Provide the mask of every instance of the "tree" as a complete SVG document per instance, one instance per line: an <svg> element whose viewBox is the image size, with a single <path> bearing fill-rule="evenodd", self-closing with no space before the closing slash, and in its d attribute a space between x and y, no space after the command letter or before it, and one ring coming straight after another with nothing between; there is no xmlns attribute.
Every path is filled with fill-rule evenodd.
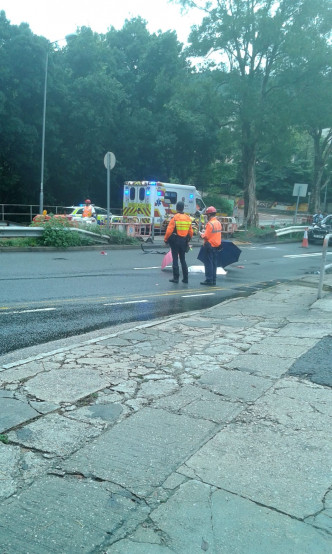
<svg viewBox="0 0 332 554"><path fill-rule="evenodd" d="M40 37L35 37L27 25L23 23L19 26L11 25L6 18L5 13L0 11L0 63L1 67L0 78L0 187L2 202L15 203L28 201L33 194L37 196L39 187L41 146L40 133L42 121L42 87L46 47L47 41Z"/></svg>
<svg viewBox="0 0 332 554"><path fill-rule="evenodd" d="M244 214L248 225L256 225L258 221L256 202L256 162L266 127L272 113L276 113L272 94L278 83L278 78L285 70L289 70L292 59L303 52L304 40L306 48L308 37L312 48L322 39L326 40L328 29L329 0L283 0L276 2L272 0L221 0L209 2L186 0L174 0L184 7L201 7L206 14L200 26L194 27L190 36L190 53L195 56L221 56L214 64L218 70L228 74L228 88L233 97L233 125L239 134L241 142L241 153L245 208Z"/></svg>

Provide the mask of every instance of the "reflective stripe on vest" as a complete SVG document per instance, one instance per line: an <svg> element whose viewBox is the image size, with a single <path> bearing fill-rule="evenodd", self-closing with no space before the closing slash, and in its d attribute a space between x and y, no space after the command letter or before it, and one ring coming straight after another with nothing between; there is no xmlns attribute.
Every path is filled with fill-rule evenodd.
<svg viewBox="0 0 332 554"><path fill-rule="evenodd" d="M212 227L212 233L221 233L222 227L221 229L221 224L218 222L219 223L218 228L215 228L213 222L211 221L209 222ZM220 228L219 226L220 224Z"/></svg>
<svg viewBox="0 0 332 554"><path fill-rule="evenodd" d="M180 221L176 220L175 224L176 226L176 230L179 231L189 231L190 225L191 225L191 221Z"/></svg>
<svg viewBox="0 0 332 554"><path fill-rule="evenodd" d="M183 217L184 214L177 214L174 216L176 233L180 236L187 236L191 225L191 219L187 216Z"/></svg>

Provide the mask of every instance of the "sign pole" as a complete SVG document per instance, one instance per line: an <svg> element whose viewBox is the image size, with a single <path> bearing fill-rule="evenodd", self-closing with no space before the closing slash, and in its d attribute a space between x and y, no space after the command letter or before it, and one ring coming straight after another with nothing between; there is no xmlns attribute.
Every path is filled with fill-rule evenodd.
<svg viewBox="0 0 332 554"><path fill-rule="evenodd" d="M294 219L294 223L296 226L297 221L297 217L299 202L300 195L298 195L297 198L295 213Z"/></svg>
<svg viewBox="0 0 332 554"><path fill-rule="evenodd" d="M156 186L155 184L150 186L152 187L150 188L151 192L151 236L152 242L154 242L155 228L155 212L156 190Z"/></svg>
<svg viewBox="0 0 332 554"><path fill-rule="evenodd" d="M107 156L107 223L108 229L110 226L110 154L108 151Z"/></svg>
<svg viewBox="0 0 332 554"><path fill-rule="evenodd" d="M104 164L107 170L107 227L110 228L110 170L115 166L116 160L115 155L111 152L107 152L104 158Z"/></svg>
<svg viewBox="0 0 332 554"><path fill-rule="evenodd" d="M307 194L308 184L300 183L295 183L294 185L293 192L293 196L297 196L296 208L294 218L294 223L295 225L297 221L297 217L299 202L300 196L305 198Z"/></svg>

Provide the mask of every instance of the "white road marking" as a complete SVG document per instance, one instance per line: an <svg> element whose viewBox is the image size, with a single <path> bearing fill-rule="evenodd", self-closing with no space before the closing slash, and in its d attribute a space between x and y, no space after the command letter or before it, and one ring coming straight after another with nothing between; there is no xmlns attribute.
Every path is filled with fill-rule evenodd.
<svg viewBox="0 0 332 554"><path fill-rule="evenodd" d="M194 266L189 266L188 269L189 273L205 273L205 269L204 265L196 265ZM217 270L217 275L225 275L228 273L222 267L218 267Z"/></svg>
<svg viewBox="0 0 332 554"><path fill-rule="evenodd" d="M153 266L149 267L135 267L132 269L137 270L145 270L156 269L160 269L160 266Z"/></svg>
<svg viewBox="0 0 332 554"><path fill-rule="evenodd" d="M190 295L182 295L181 297L183 298L198 297L210 295L214 295L215 293L212 292L210 293L192 294Z"/></svg>
<svg viewBox="0 0 332 554"><path fill-rule="evenodd" d="M55 308L39 308L41 309L37 309L23 310L13 311L3 312L3 313L8 315L15 314L30 313L39 312L54 311L57 309Z"/></svg>
<svg viewBox="0 0 332 554"><path fill-rule="evenodd" d="M104 306L113 306L117 305L132 304L146 303L149 301L147 300L137 300L139 301L135 301L117 302L104 304Z"/></svg>
<svg viewBox="0 0 332 554"><path fill-rule="evenodd" d="M283 257L289 258L293 258L310 257L315 257L322 256L322 253L302 253L304 254L292 255L284 255ZM327 252L327 255L331 255L332 253L332 252Z"/></svg>

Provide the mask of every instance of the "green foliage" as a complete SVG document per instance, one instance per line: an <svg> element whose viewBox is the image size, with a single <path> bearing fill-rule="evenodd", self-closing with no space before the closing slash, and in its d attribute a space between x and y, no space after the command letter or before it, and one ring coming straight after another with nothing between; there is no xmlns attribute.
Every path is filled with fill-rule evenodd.
<svg viewBox="0 0 332 554"><path fill-rule="evenodd" d="M331 151L321 134L322 128L331 128L331 47L329 36L331 26L327 0L282 0L276 3L259 0L254 2L213 0L207 4L202 24L193 29L190 48L183 48L173 31L150 34L145 21L138 17L127 21L119 31L111 27L105 35L84 26L61 47L33 34L28 25L12 25L0 10L0 202L36 204L39 197L42 132L42 116L46 54L48 62L45 165L44 182L45 204L77 205L88 195L96 205L106 205L106 177L103 165L104 154L111 148L118 160L111 174L111 207L122 206L122 188L124 180L139 179L192 183L205 193L212 184L218 183L222 194L237 194L244 191L246 204L252 207L248 222L255 220L256 180L258 195L286 201L294 182L313 182L316 188L315 202L319 201L320 188L328 177ZM307 134L316 147L303 153L298 144ZM190 8L197 4L204 7L204 0L173 0ZM192 65L192 56L206 56L201 65Z"/></svg>
<svg viewBox="0 0 332 554"><path fill-rule="evenodd" d="M37 238L30 238L18 237L16 238L1 238L0 241L0 247L35 247L40 244Z"/></svg>
<svg viewBox="0 0 332 554"><path fill-rule="evenodd" d="M5 443L3 444L8 444L9 442L8 436L5 434L0 434L0 442Z"/></svg>
<svg viewBox="0 0 332 554"><path fill-rule="evenodd" d="M102 226L102 227L97 228L100 229L100 234L109 236L109 243L112 244L135 245L139 244L139 240L134 237L130 237L124 232L117 230L109 230Z"/></svg>
<svg viewBox="0 0 332 554"><path fill-rule="evenodd" d="M91 240L81 236L79 233L76 233L67 228L60 226L46 226L43 235L39 240L41 245L54 247L61 248L65 248L75 246L80 246L84 245L91 244Z"/></svg>
<svg viewBox="0 0 332 554"><path fill-rule="evenodd" d="M219 194L213 193L208 193L208 194L204 196L204 203L208 206L214 206L217 210L217 211L225 214L228 216L232 216L233 212L233 206L234 202L228 199L223 197Z"/></svg>
<svg viewBox="0 0 332 554"><path fill-rule="evenodd" d="M38 227L42 226L44 230L42 237L37 240L40 245L61 248L65 248L73 246L82 246L91 244L94 242L89 238L87 238L74 231L75 225L65 218L58 218L51 215L49 219L45 220L42 216L30 225L33 227Z"/></svg>

